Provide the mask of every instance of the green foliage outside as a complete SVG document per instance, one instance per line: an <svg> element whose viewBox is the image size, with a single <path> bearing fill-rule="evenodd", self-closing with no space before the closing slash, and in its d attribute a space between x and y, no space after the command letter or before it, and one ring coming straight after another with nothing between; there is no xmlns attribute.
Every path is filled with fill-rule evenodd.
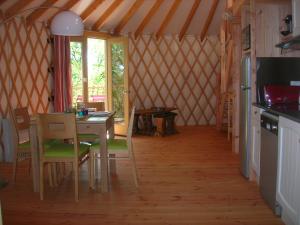
<svg viewBox="0 0 300 225"><path fill-rule="evenodd" d="M113 89L112 93L113 99L113 108L116 112L116 117L119 118L124 118L124 97L123 99L124 91L124 59L125 57L124 52L124 48L122 44L112 44L112 81L113 85L112 89Z"/></svg>
<svg viewBox="0 0 300 225"><path fill-rule="evenodd" d="M82 83L82 50L81 43L77 42L71 42L70 46L71 58L72 78L72 94L73 96L72 101L73 105L76 105L76 101L78 96L82 96L83 93L82 92L83 88Z"/></svg>
<svg viewBox="0 0 300 225"><path fill-rule="evenodd" d="M105 42L104 40L96 39L92 38L88 38L88 90L89 98L94 95L106 95L105 86L105 80L106 82L105 73Z"/></svg>

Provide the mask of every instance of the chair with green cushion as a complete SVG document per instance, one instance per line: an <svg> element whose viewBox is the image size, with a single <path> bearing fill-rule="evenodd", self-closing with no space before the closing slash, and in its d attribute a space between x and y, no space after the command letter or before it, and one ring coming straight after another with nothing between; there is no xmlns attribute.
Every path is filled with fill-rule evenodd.
<svg viewBox="0 0 300 225"><path fill-rule="evenodd" d="M138 187L138 179L136 165L133 149L132 140L132 132L134 116L135 111L135 107L133 107L131 114L131 115L127 132L127 138L125 139L118 139L116 138L107 140L108 158L110 160L126 159L131 161L132 165L132 170L136 187ZM97 142L92 143L91 150L92 151L91 158L91 184L93 188L95 187L95 183L94 174L95 170L94 165L96 157L101 157L99 152L100 146L100 145L99 141L95 141ZM127 152L127 155L122 155Z"/></svg>
<svg viewBox="0 0 300 225"><path fill-rule="evenodd" d="M43 200L44 196L44 186L43 182L44 178L44 165L50 163L72 163L72 167L74 171L75 189L75 201L78 201L79 171L79 166L89 159L90 154L89 150L90 144L80 144L77 137L76 120L76 115L69 113L55 113L53 114L39 114L37 119L38 135L39 144L40 160L40 199ZM53 142L49 142L49 140L61 140L61 142L57 141ZM89 172L89 178L90 176L90 162L88 166Z"/></svg>
<svg viewBox="0 0 300 225"><path fill-rule="evenodd" d="M16 147L14 152L13 163L13 182L17 181L16 180L17 169L18 161L19 161L27 159L31 159L30 137L29 132L30 122L30 118L27 107L22 107L24 108L18 108L14 109L12 117L14 122L15 127L17 136L17 142Z"/></svg>
<svg viewBox="0 0 300 225"><path fill-rule="evenodd" d="M84 102L78 102L77 104L77 108L83 107L83 106L87 108L95 108L97 112L98 111L103 111L105 110L105 106L104 102L88 102L82 103ZM100 137L96 134L78 134L78 137L80 141L85 142L93 142Z"/></svg>
<svg viewBox="0 0 300 225"><path fill-rule="evenodd" d="M86 142L93 142L100 137L98 136L100 135L94 134L78 134L78 137L79 141Z"/></svg>

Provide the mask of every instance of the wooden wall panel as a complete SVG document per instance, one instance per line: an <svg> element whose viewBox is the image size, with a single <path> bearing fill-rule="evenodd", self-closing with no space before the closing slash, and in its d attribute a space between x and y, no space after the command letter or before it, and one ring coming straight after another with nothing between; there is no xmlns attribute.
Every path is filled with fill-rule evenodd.
<svg viewBox="0 0 300 225"><path fill-rule="evenodd" d="M220 61L219 57L220 45L218 37L210 37L201 42L199 37L189 36L183 38L180 43L177 36L163 36L158 41L154 36L148 35L140 35L136 40L133 35L129 35L129 71L130 93L130 103L135 105L138 108L160 107L165 106L178 108L177 125L202 125L215 124L216 96L216 92L217 78L220 73Z"/></svg>
<svg viewBox="0 0 300 225"><path fill-rule="evenodd" d="M256 46L256 57L300 57L300 51L284 50L282 52L280 48L275 47L275 45L281 42L283 37L280 33L280 28L283 24L282 20L288 15L292 13L292 7L290 1L284 1L279 0L271 2L273 3L268 2L256 2L255 5L255 22L256 29L255 36L256 42L255 40Z"/></svg>
<svg viewBox="0 0 300 225"><path fill-rule="evenodd" d="M36 23L32 25L27 25L24 19L14 19L7 23L0 25L0 117L9 117L10 113L14 108L28 106L30 114L38 112L46 112L51 110L51 104L47 101L51 91L52 75L47 71L51 64L51 45L47 43L47 39L49 36L49 31L43 23Z"/></svg>

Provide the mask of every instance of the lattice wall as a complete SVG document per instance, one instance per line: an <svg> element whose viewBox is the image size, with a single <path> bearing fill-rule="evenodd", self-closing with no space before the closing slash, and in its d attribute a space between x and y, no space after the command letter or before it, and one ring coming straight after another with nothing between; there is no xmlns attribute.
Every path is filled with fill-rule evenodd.
<svg viewBox="0 0 300 225"><path fill-rule="evenodd" d="M28 106L30 113L43 112L49 111L51 107L47 97L50 95L52 78L48 71L48 69L51 63L51 45L47 43L47 39L49 36L49 31L44 24L38 23L34 24L31 26L27 25L23 19L13 19L9 23L0 25L0 117L8 117L12 109L23 106Z"/></svg>
<svg viewBox="0 0 300 225"><path fill-rule="evenodd" d="M180 43L176 36L164 36L157 41L154 36L144 35L135 40L133 35L129 35L129 68L130 90L130 102L138 108L148 108L154 106L158 106L177 107L179 112L176 123L179 125L202 125L215 124L216 94L217 79L220 73L220 63L219 54L220 45L218 37L210 37L201 42L199 37L187 36Z"/></svg>

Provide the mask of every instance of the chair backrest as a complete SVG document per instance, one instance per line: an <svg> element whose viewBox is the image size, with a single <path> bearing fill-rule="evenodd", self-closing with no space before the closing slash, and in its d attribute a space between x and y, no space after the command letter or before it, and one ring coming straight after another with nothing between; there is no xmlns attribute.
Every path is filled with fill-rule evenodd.
<svg viewBox="0 0 300 225"><path fill-rule="evenodd" d="M75 139L77 138L76 131L76 118L75 114L71 113L51 113L49 114L39 114L37 119L38 131L39 137L40 135L43 140L46 139Z"/></svg>
<svg viewBox="0 0 300 225"><path fill-rule="evenodd" d="M76 124L76 118L75 114L71 113L54 113L50 114L39 114L37 118L37 122L38 134L39 145L40 157L42 158L44 154L44 145L46 141L56 139L62 140L63 139L69 139L73 140L74 146L74 157L78 159L78 144Z"/></svg>
<svg viewBox="0 0 300 225"><path fill-rule="evenodd" d="M13 119L16 130L17 138L18 138L18 142L20 142L20 132L24 130L27 130L29 133L30 123L30 117L28 112L28 108L26 107L21 107L23 108L18 108L14 109L13 114Z"/></svg>
<svg viewBox="0 0 300 225"><path fill-rule="evenodd" d="M105 103L103 102L86 102L85 105L86 108L96 108L96 111L105 111Z"/></svg>
<svg viewBox="0 0 300 225"><path fill-rule="evenodd" d="M133 128L133 124L135 111L135 106L133 106L131 113L131 114L128 127L127 136L127 141L128 143L131 142L132 132Z"/></svg>
<svg viewBox="0 0 300 225"><path fill-rule="evenodd" d="M29 129L30 123L30 118L27 107L22 107L24 108L18 108L14 109L13 117L16 128L16 129L20 131L20 130Z"/></svg>
<svg viewBox="0 0 300 225"><path fill-rule="evenodd" d="M82 102L77 102L77 108L78 110L82 108L82 107L91 108L95 108L97 112L98 111L105 111L105 102L84 102L86 103Z"/></svg>

